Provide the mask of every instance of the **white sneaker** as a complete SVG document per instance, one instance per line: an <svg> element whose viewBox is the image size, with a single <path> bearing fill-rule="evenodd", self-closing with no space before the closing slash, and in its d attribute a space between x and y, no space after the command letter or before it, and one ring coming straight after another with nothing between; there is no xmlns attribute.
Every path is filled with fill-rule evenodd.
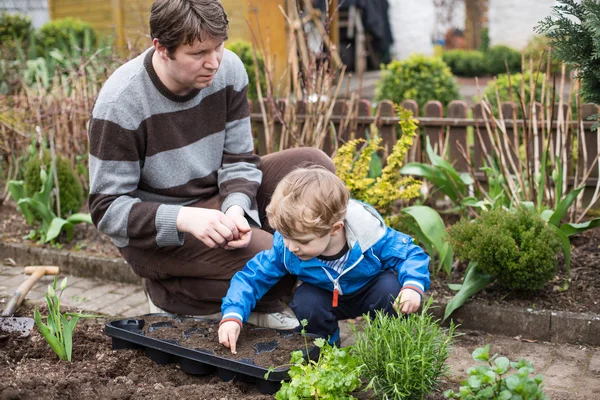
<svg viewBox="0 0 600 400"><path fill-rule="evenodd" d="M250 314L247 322L260 327L282 330L289 330L294 329L300 325L298 320L291 311L284 310L283 312L269 313L265 313L253 312Z"/></svg>

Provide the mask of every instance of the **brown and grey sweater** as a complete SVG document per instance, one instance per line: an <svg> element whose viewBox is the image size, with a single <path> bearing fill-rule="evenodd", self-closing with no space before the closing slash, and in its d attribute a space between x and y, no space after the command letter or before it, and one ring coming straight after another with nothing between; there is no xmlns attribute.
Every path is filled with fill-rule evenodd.
<svg viewBox="0 0 600 400"><path fill-rule="evenodd" d="M240 205L255 224L260 225L255 197L263 175L259 168L260 157L254 155L247 98L248 78L242 63L234 53L225 50L221 65L210 87L182 96L175 95L162 84L152 66L153 48L120 67L105 83L95 103L89 125L89 147L90 191L89 206L94 224L120 248L128 246L151 248L183 244L183 234L176 229L177 214L182 206L219 194L221 198L223 212L233 205Z"/></svg>

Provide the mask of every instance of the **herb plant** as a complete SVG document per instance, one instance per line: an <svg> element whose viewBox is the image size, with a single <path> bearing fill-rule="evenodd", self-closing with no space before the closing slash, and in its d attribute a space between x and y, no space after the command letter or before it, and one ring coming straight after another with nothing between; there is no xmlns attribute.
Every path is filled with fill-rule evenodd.
<svg viewBox="0 0 600 400"><path fill-rule="evenodd" d="M53 175L53 170L51 166L48 174L43 167L40 171L41 188L30 197L26 196L24 182L22 181L9 181L9 189L11 196L19 207L29 225L40 225L36 228L31 230L27 238L33 240L37 239L42 243L52 242L56 240L62 231L66 232L68 241L72 240L74 224L81 223L92 223L90 214L78 213L73 214L66 218L61 218L56 215L53 206L52 196L54 184L52 177Z"/></svg>
<svg viewBox="0 0 600 400"><path fill-rule="evenodd" d="M37 307L34 311L34 319L37 327L54 352L56 353L60 360L66 360L71 361L72 355L72 343L73 333L77 323L80 318L93 318L97 316L93 315L76 313L66 313L62 314L60 311L60 298L67 286L67 278L63 279L60 285L60 294L57 294L57 277L55 276L53 284L49 285L45 297L48 308L48 315L46 318L46 323L42 322L42 317Z"/></svg>
<svg viewBox="0 0 600 400"><path fill-rule="evenodd" d="M511 362L505 357L497 357L497 353L490 357L490 344L482 348L476 349L472 354L473 359L487 364L468 369L469 378L461 382L461 386L458 393L451 390L444 392L445 397L451 399L473 400L478 399L491 399L510 400L514 399L529 400L539 400L548 399L543 390L543 375L538 375L534 377L529 376L534 372L533 364L522 358L517 362ZM518 371L511 375L507 375L511 367Z"/></svg>
<svg viewBox="0 0 600 400"><path fill-rule="evenodd" d="M365 316L364 332L354 331L356 342L353 349L363 367L362 372L371 379L367 387L372 389L377 399L423 399L429 393L435 389L440 379L448 374L449 368L446 362L448 358L452 341L455 336L455 325L451 323L449 329L442 329L432 315L427 312L432 303L432 298L424 305L421 314L413 314L403 317L389 316L377 310L374 317Z"/></svg>
<svg viewBox="0 0 600 400"><path fill-rule="evenodd" d="M290 368L288 373L291 378L290 382L283 382L280 389L274 397L279 400L319 399L325 400L354 399L350 394L361 386L360 375L360 367L357 358L352 355L349 348L342 349L331 345L321 338L314 339L314 344L321 350L317 360L306 359L302 351L294 351L291 355ZM302 331L305 341L307 355L308 353L308 343L305 328L307 321L302 319L301 323L303 327ZM265 376L265 380L273 369L270 368Z"/></svg>

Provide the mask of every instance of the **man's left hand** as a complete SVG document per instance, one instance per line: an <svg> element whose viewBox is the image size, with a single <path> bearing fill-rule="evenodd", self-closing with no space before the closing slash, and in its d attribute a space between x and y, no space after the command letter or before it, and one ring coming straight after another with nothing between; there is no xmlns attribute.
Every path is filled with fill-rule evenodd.
<svg viewBox="0 0 600 400"><path fill-rule="evenodd" d="M245 212L241 207L236 205L229 208L225 213L234 223L238 229L239 235L231 241L228 242L222 247L228 250L246 248L250 243L252 230L245 216Z"/></svg>

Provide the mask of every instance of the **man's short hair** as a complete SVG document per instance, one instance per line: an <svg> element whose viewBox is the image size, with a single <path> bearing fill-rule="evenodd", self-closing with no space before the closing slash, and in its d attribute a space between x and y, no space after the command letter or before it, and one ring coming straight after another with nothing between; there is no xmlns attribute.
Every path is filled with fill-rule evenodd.
<svg viewBox="0 0 600 400"><path fill-rule="evenodd" d="M150 16L150 32L152 39L156 38L167 50L171 58L180 44L192 44L195 40L203 41L210 37L224 41L228 39L228 19L220 0L155 0L152 5Z"/></svg>
<svg viewBox="0 0 600 400"><path fill-rule="evenodd" d="M272 197L271 201L266 210L269 223L273 229L277 230L285 237L294 237L300 234L313 233L319 237L323 237L330 232L335 222L343 220L345 216L350 194L344 183L333 172L321 167L297 168L283 178L277 186Z"/></svg>

